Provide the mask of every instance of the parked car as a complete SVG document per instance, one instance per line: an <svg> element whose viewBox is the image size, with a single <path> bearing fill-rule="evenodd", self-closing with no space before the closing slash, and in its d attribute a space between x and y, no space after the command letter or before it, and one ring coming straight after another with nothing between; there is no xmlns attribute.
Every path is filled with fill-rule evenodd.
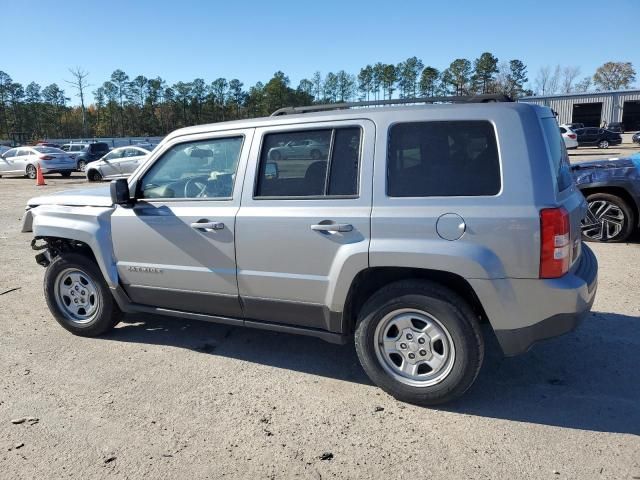
<svg viewBox="0 0 640 480"><path fill-rule="evenodd" d="M146 158L151 151L138 146L129 146L114 149L97 161L90 163L86 168L86 176L89 181L100 181L104 179L125 178L129 176Z"/></svg>
<svg viewBox="0 0 640 480"><path fill-rule="evenodd" d="M588 211L582 226L583 235L587 240L602 242L625 242L639 226L640 198L640 153L636 157L619 159L593 161L572 165L572 172L577 185L584 195L588 203Z"/></svg>
<svg viewBox="0 0 640 480"><path fill-rule="evenodd" d="M360 363L373 382L400 400L427 405L445 402L464 394L480 371L485 348L480 322L489 322L505 355L524 353L534 342L572 330L589 311L597 290L597 260L588 246L582 244L580 223L586 209L585 199L575 186L556 119L549 108L531 104L493 102L350 109L346 105L283 109L266 118L188 127L168 135L129 179L117 179L109 187L56 194L29 199L22 230L34 233L37 262L45 267L44 293L50 310L62 327L80 336L98 336L112 329L126 313L146 312L313 336L341 344L353 339ZM327 161L305 149L295 161L272 157L274 150L305 138L319 145L329 145Z"/></svg>
<svg viewBox="0 0 640 480"><path fill-rule="evenodd" d="M582 123L569 123L560 125L562 127L568 128L575 131L576 129L580 128L584 128L584 124Z"/></svg>
<svg viewBox="0 0 640 480"><path fill-rule="evenodd" d="M84 172L86 169L87 164L98 160L108 153L110 149L109 145L104 142L96 142L90 143L67 144L63 145L62 149L76 156L77 170Z"/></svg>
<svg viewBox="0 0 640 480"><path fill-rule="evenodd" d="M270 149L269 154L269 158L273 160L288 159L306 159L310 158L316 160L327 159L329 144L318 139L308 138L303 134L298 138L287 142L283 145L276 146Z"/></svg>
<svg viewBox="0 0 640 480"><path fill-rule="evenodd" d="M20 147L11 149L7 151L0 156L0 176L11 174L25 175L31 179L35 179L37 175L37 166L40 165L43 173L59 173L64 177L69 177L75 169L75 160L67 153L59 149L50 147L34 146L36 147Z"/></svg>
<svg viewBox="0 0 640 480"><path fill-rule="evenodd" d="M640 131L638 132L636 132L632 137L632 142L635 143L640 144Z"/></svg>
<svg viewBox="0 0 640 480"><path fill-rule="evenodd" d="M578 148L577 136L574 131L567 127L562 127L561 125L560 130L566 149L574 149Z"/></svg>
<svg viewBox="0 0 640 480"><path fill-rule="evenodd" d="M624 124L621 122L610 122L606 128L607 130L618 133L624 133Z"/></svg>
<svg viewBox="0 0 640 480"><path fill-rule="evenodd" d="M35 145L38 146L40 146L56 148L60 149L60 145L55 143L47 142L39 142Z"/></svg>
<svg viewBox="0 0 640 480"><path fill-rule="evenodd" d="M602 149L608 148L611 145L618 145L623 142L620 134L599 128L588 127L575 130L573 131L576 133L579 146L596 146Z"/></svg>

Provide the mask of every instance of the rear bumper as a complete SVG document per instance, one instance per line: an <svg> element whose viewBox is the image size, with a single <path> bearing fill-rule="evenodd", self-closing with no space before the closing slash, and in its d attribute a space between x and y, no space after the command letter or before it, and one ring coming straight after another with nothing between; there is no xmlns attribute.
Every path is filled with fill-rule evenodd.
<svg viewBox="0 0 640 480"><path fill-rule="evenodd" d="M525 353L535 342L564 334L574 329L589 313L593 304L597 289L597 276L598 264L595 256L587 245L583 245L582 255L578 264L572 270L561 278L548 280L532 279L475 280L470 282L484 307L504 354L509 356Z"/></svg>

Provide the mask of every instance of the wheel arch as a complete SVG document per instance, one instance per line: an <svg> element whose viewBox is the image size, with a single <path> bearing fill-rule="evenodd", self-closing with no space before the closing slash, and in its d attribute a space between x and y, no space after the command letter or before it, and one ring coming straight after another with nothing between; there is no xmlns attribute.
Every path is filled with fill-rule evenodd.
<svg viewBox="0 0 640 480"><path fill-rule="evenodd" d="M358 315L360 310L364 304L374 293L388 284L403 280L428 280L450 289L468 302L480 321L485 323L488 319L486 313L476 293L468 281L461 276L451 272L431 269L407 267L370 267L359 272L352 281L346 297L342 320L342 329L344 334L350 334L354 332Z"/></svg>

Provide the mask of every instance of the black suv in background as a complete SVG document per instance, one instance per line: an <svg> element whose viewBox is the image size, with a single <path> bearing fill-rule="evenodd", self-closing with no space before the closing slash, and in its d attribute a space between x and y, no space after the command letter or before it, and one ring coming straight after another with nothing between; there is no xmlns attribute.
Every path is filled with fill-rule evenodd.
<svg viewBox="0 0 640 480"><path fill-rule="evenodd" d="M590 127L580 128L573 131L577 134L577 139L579 146L598 146L598 148L607 148L611 145L619 145L622 141L621 134L600 128Z"/></svg>
<svg viewBox="0 0 640 480"><path fill-rule="evenodd" d="M77 164L77 170L84 172L87 164L100 159L110 151L110 148L108 144L104 142L93 142L95 143L84 144L83 148L75 156ZM63 145L62 149L71 153L77 152L77 148L80 145L74 144L67 145Z"/></svg>

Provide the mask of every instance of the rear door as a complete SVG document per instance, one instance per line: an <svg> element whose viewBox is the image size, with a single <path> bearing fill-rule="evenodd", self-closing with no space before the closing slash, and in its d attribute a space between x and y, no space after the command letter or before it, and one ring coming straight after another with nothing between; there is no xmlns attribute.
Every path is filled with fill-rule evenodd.
<svg viewBox="0 0 640 480"><path fill-rule="evenodd" d="M374 124L366 119L350 121L269 127L257 129L246 177L241 207L236 220L237 239L238 283L247 322L253 320L340 332L341 327L338 312L342 312L344 299L334 297L335 291L345 295L350 285L339 285L340 278L353 278L358 271L367 268L372 194L373 149L375 136ZM269 154L291 143L301 144L310 141L332 146L326 153L297 153L294 158Z"/></svg>

